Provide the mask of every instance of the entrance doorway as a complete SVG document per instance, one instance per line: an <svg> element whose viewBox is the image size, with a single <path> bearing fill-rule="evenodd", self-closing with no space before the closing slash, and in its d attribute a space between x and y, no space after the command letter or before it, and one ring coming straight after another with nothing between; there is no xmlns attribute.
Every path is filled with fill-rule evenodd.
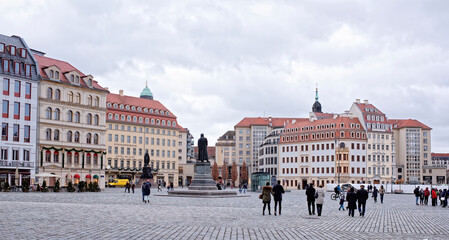
<svg viewBox="0 0 449 240"><path fill-rule="evenodd" d="M307 181L308 180L304 179L302 181L302 189L305 189L307 185Z"/></svg>

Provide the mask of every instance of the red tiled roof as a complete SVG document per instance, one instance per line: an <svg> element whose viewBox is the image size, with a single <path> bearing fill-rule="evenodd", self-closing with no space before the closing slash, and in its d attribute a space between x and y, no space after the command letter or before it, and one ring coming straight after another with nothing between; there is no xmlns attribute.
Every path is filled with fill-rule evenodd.
<svg viewBox="0 0 449 240"><path fill-rule="evenodd" d="M358 106L362 113L377 114L385 114L383 113L377 108L373 105L372 104L356 103L357 107ZM375 109L375 112L367 111L366 112L366 108L371 109Z"/></svg>
<svg viewBox="0 0 449 240"><path fill-rule="evenodd" d="M40 70L40 74L42 78L49 78L45 72L44 69L51 66L55 66L58 67L61 71L60 76L60 80L63 82L70 83L68 79L65 77L64 73L72 71L75 71L79 73L81 77L80 82L81 87L82 86L87 87L89 86L83 81L82 77L86 76L86 75L76 68L70 64L64 61L51 58L35 54L34 56L36 60L38 63ZM93 88L101 90L108 91L107 90L99 85L97 81L93 80L92 85Z"/></svg>
<svg viewBox="0 0 449 240"><path fill-rule="evenodd" d="M216 151L214 146L209 146L207 147L208 157L211 158L215 158L215 151ZM196 157L198 153L198 146L194 146L194 153Z"/></svg>
<svg viewBox="0 0 449 240"><path fill-rule="evenodd" d="M366 139L365 134L363 127L360 123L359 119L355 117L341 117L333 118L315 120L314 122L306 121L297 122L293 124L289 124L285 127L284 131L280 136L289 136L287 138L291 136L305 135L317 133L322 133L326 132L328 133L335 132L335 139L353 139L350 135L351 132L357 133L357 132L361 133L361 139ZM352 129L350 126L352 124L359 124L358 128L354 126ZM344 130L344 137L340 137L340 131ZM296 141L295 139L293 142L303 141L298 136ZM326 127L329 126L329 128L323 128L317 129L317 126L322 126ZM309 127L309 130L303 130L304 127ZM282 137L281 137L280 142L285 142ZM344 127L340 127L341 123L344 123ZM315 141L310 138L306 141ZM325 139L316 139L316 141L320 141ZM335 123L335 127L330 126ZM310 130L310 127L313 127L313 130Z"/></svg>
<svg viewBox="0 0 449 240"><path fill-rule="evenodd" d="M426 130L430 130L433 129L415 119L390 119L389 118L388 123L392 125L394 129L398 129L408 127L412 127L421 128Z"/></svg>
<svg viewBox="0 0 449 240"><path fill-rule="evenodd" d="M169 111L170 115L166 117L177 117L167 109L163 104L156 100L153 100L135 97L129 96L110 93L107 96L107 102L120 104L133 106L138 107L146 108L156 110L162 111L161 110L165 111ZM122 111L127 111L122 109L117 109L115 110ZM162 118L162 115L154 114L155 115L161 116Z"/></svg>
<svg viewBox="0 0 449 240"><path fill-rule="evenodd" d="M315 116L319 119L330 118L334 118L332 117L336 114L329 113L326 113L314 112Z"/></svg>
<svg viewBox="0 0 449 240"><path fill-rule="evenodd" d="M287 124L293 122L291 121L296 120L296 122L302 121L306 121L309 119L307 118L283 118L257 117L247 117L243 119L234 127L249 127L253 125L258 125L267 126L271 123L272 123L272 127L282 127Z"/></svg>
<svg viewBox="0 0 449 240"><path fill-rule="evenodd" d="M431 153L431 157L449 157L449 153Z"/></svg>

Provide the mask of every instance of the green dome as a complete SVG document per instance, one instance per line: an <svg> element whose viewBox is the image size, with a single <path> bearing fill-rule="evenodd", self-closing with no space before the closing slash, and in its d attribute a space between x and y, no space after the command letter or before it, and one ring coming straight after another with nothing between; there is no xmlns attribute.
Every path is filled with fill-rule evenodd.
<svg viewBox="0 0 449 240"><path fill-rule="evenodd" d="M140 95L140 98L151 99L151 100L153 99L153 95L149 88L148 87L147 85L142 91Z"/></svg>

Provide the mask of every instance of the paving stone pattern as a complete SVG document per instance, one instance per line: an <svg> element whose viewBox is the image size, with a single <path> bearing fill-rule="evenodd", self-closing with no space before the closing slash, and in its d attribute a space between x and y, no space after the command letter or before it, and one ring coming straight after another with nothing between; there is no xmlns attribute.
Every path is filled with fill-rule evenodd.
<svg viewBox="0 0 449 240"><path fill-rule="evenodd" d="M338 211L338 202L330 200L330 192L326 193L322 216L309 216L304 191L292 191L284 195L282 216L266 215L262 217L262 204L257 193L247 193L252 197L242 198L225 198L213 199L152 196L157 192L152 190L149 204L143 204L140 189L135 194L123 193L123 189L106 189L100 193L0 193L0 239L232 239L384 239L449 239L449 208L416 206L414 195L385 195L385 204L374 203L370 197L365 217L359 217L357 212L354 218L347 216L347 211Z"/></svg>

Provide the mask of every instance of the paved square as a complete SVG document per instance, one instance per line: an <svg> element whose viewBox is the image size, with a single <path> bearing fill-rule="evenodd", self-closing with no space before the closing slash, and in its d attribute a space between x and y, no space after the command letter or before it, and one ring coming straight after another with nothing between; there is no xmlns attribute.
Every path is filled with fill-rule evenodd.
<svg viewBox="0 0 449 240"><path fill-rule="evenodd" d="M100 193L0 193L0 239L211 239L420 239L449 239L449 208L417 206L413 195L385 195L385 204L375 203L369 198L366 217L347 217L347 211L338 211L338 202L330 200L330 192L326 193L322 217L308 215L304 191L287 192L284 196L282 216L262 215L262 204L257 193L247 193L252 197L244 198L223 198L217 199L183 198L152 196L157 192L152 190L150 204L143 204L140 189L134 194L123 193L123 189L106 189Z"/></svg>

